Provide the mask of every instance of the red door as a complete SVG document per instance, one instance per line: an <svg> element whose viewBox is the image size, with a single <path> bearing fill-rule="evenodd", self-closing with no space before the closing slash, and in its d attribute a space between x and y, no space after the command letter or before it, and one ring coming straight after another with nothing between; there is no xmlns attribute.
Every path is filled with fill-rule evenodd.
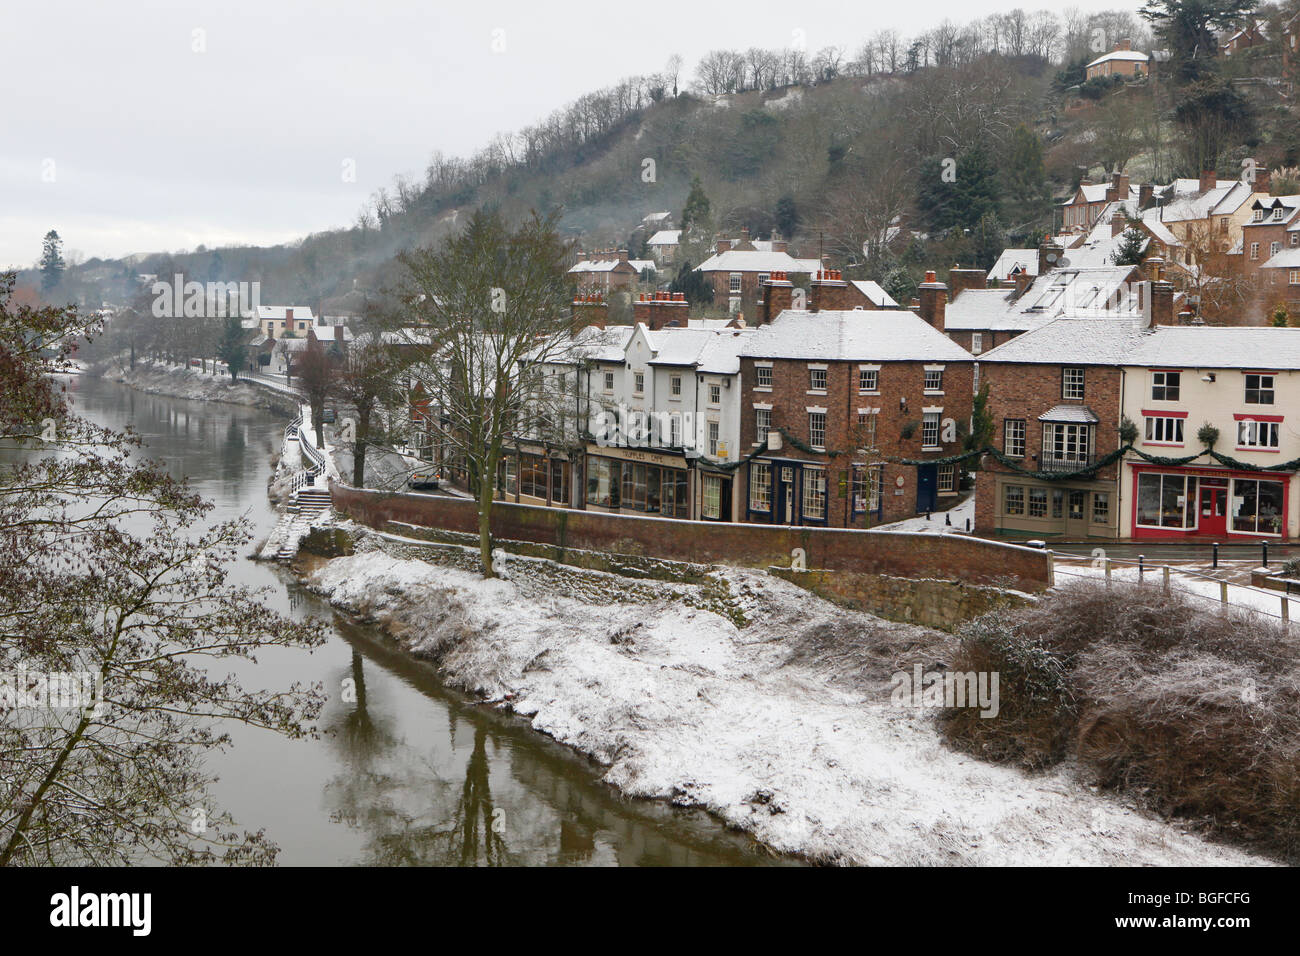
<svg viewBox="0 0 1300 956"><path fill-rule="evenodd" d="M1200 488L1200 504L1199 533L1203 535L1222 536L1226 534L1227 489L1223 487L1204 486Z"/></svg>

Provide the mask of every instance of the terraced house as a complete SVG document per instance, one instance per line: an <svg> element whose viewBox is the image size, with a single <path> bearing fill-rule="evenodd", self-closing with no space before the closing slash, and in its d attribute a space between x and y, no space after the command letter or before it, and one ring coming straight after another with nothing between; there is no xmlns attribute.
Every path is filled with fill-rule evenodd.
<svg viewBox="0 0 1300 956"><path fill-rule="evenodd" d="M740 444L748 459L741 469L746 520L763 523L863 528L945 507L958 494L959 468L954 464L904 465L889 458L937 459L958 453L972 412L972 355L910 311L861 309L808 311L784 309L769 323L761 325L745 340L740 356L742 403ZM776 279L765 294L770 303L789 293L789 280Z"/></svg>

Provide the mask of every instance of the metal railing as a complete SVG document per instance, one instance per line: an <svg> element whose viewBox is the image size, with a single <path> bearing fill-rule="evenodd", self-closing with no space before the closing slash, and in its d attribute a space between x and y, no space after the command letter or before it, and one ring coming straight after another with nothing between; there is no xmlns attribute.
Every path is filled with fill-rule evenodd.
<svg viewBox="0 0 1300 956"><path fill-rule="evenodd" d="M1208 602L1220 608L1232 607L1273 618L1287 624L1291 623L1291 599L1287 592L1234 583L1187 568L1172 568L1168 565L1150 565L1141 556L1137 562L1105 557L1092 558L1093 567L1100 567L1103 573L1100 577L1069 569L1053 558L1053 575L1064 575L1073 579L1109 586L1113 583L1112 572L1117 565L1137 569L1137 580L1123 579L1119 583L1151 587L1159 587L1167 593L1177 593ZM1231 589L1249 592L1264 599L1278 602L1279 612L1273 612L1254 604L1231 600ZM1217 596L1178 586L1176 575L1211 582L1217 586Z"/></svg>

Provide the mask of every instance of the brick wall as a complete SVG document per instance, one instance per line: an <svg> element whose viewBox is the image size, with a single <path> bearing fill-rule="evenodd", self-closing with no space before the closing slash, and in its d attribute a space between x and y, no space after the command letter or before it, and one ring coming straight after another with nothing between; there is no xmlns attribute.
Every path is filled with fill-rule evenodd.
<svg viewBox="0 0 1300 956"><path fill-rule="evenodd" d="M967 583L1000 585L1013 578L1018 589L1038 591L1050 584L1049 555L1038 550L959 536L744 524L710 523L705 534L699 522L571 510L498 502L492 510L492 531L496 538L552 545L564 550L605 551L662 557L667 560L752 567L790 566L794 548L803 548L808 568L913 577L956 579ZM472 534L477 534L477 504L469 499L357 490L331 482L332 507L370 527L382 529L393 521Z"/></svg>

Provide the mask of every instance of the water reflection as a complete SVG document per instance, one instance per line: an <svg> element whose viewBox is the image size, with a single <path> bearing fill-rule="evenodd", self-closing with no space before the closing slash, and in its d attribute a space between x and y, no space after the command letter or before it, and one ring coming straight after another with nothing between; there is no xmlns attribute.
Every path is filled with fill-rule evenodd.
<svg viewBox="0 0 1300 956"><path fill-rule="evenodd" d="M268 566L242 560L231 573L242 584L274 587L270 603L287 614L321 617L331 623L329 642L314 654L279 648L260 654L256 664L239 661L231 665L249 687L320 681L329 695L317 738L292 742L254 728L232 727L232 748L209 759L209 769L219 776L213 794L244 828L260 829L282 848L279 863L293 865L747 865L779 863L747 837L725 829L707 814L624 798L602 783L592 763L531 730L524 721L478 704L442 686L432 668L407 656L375 631L338 618L327 604ZM279 447L284 421L263 410L147 395L102 380L80 379L70 384L78 410L103 424L120 428L130 421L144 437L150 454L216 504L213 521L246 513L265 535L277 518L266 497L271 452Z"/></svg>

